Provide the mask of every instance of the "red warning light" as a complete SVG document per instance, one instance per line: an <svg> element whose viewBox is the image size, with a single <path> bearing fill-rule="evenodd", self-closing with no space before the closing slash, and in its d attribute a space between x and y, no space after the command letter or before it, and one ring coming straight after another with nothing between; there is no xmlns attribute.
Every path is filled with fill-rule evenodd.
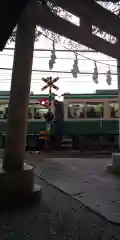
<svg viewBox="0 0 120 240"><path fill-rule="evenodd" d="M43 106L48 104L48 100L46 99L40 99L40 105L44 105Z"/></svg>

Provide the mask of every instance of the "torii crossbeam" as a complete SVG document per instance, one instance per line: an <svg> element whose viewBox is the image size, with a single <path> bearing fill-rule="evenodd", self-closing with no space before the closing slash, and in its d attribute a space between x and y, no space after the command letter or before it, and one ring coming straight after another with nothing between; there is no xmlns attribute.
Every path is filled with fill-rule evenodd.
<svg viewBox="0 0 120 240"><path fill-rule="evenodd" d="M33 14L33 9L31 9L30 15L32 16L31 17L36 24L41 26L52 31L70 39L88 47L94 49L98 52L105 54L117 59L119 57L119 53L120 45L116 44L118 43L113 44L93 34L92 33L92 24L89 24L91 23L86 21L88 20L83 19L81 26L77 26L66 20L60 17L53 13L49 9L49 11L44 7L42 5L40 9L36 4L36 8ZM64 0L67 1L69 0ZM76 1L78 0L74 0ZM47 22L46 20L47 18Z"/></svg>
<svg viewBox="0 0 120 240"><path fill-rule="evenodd" d="M120 36L120 18L116 15L108 10L104 8L93 0L70 0L72 1L66 0L51 0L51 2L58 6L59 6L67 11L80 18L80 17L84 17L85 18L93 25L110 34L114 36L119 38Z"/></svg>

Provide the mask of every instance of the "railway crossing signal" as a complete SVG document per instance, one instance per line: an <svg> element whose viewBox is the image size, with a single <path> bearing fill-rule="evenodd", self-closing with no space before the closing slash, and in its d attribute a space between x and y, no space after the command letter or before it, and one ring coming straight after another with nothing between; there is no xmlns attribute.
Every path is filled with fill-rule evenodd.
<svg viewBox="0 0 120 240"><path fill-rule="evenodd" d="M40 104L46 106L44 105L48 105L48 99L40 99Z"/></svg>
<svg viewBox="0 0 120 240"><path fill-rule="evenodd" d="M59 89L54 83L58 81L60 79L57 77L54 79L51 78L53 77L49 77L47 78L42 78L42 80L47 84L45 86L40 89L43 91L48 88L52 88L56 90L60 90Z"/></svg>
<svg viewBox="0 0 120 240"><path fill-rule="evenodd" d="M49 98L48 102L49 106L49 109L48 114L47 112L45 116L46 122L50 124L51 121L53 120L54 116L52 112L51 111L51 99L52 101L51 96L52 92L52 88L56 90L60 90L59 89L54 83L58 81L60 79L57 77L53 79L51 78L53 77L50 77L46 78L42 78L42 80L47 84L40 89L43 91L48 88L49 88Z"/></svg>
<svg viewBox="0 0 120 240"><path fill-rule="evenodd" d="M42 80L47 84L45 86L40 89L43 91L48 88L49 88L49 113L51 110L51 100L52 88L56 89L54 90L59 90L59 89L54 83L58 81L60 79L57 77L53 79L51 78L53 77L50 77L46 78L42 78Z"/></svg>

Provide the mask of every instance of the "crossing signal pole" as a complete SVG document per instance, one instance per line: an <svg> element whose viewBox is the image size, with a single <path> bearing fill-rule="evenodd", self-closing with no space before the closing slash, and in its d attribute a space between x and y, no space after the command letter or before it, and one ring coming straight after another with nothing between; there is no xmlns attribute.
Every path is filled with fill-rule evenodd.
<svg viewBox="0 0 120 240"><path fill-rule="evenodd" d="M51 123L54 117L53 113L52 112L51 106L52 100L52 88L56 90L60 90L59 89L54 83L58 81L60 79L57 77L53 79L52 77L47 77L49 78L42 78L42 80L47 84L40 89L43 91L48 88L49 88L49 100L48 107L48 111L45 115L45 117L44 115L46 121L48 124L47 123L47 128L50 129Z"/></svg>
<svg viewBox="0 0 120 240"><path fill-rule="evenodd" d="M51 78L53 77L50 77L46 78L42 78L42 80L47 84L42 88L40 89L43 91L48 88L49 88L49 106L48 109L50 113L51 111L51 107L52 93L52 88L56 90L60 90L59 89L54 83L58 81L60 79L57 77L53 79Z"/></svg>

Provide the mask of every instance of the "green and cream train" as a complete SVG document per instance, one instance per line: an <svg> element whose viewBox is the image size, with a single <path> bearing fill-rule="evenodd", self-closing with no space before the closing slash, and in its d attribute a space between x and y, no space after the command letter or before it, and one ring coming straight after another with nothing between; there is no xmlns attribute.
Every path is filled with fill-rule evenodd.
<svg viewBox="0 0 120 240"><path fill-rule="evenodd" d="M105 147L108 145L117 146L118 136L118 125L119 127L118 118L118 101L117 90L98 90L93 94L71 94L67 93L63 94L63 101L59 102L55 100L55 96L56 95L52 94L52 109L59 126L59 122L62 121L62 130L63 137L72 138L73 148L85 148L93 143L94 147L97 143L97 147L101 146ZM42 130L45 130L46 124L45 125L44 115L48 110L47 105L48 99L48 95L30 94L29 106L28 117L27 140L29 143L31 135L33 139L33 137ZM0 132L2 136L6 134L6 130L8 111L9 96L9 92L0 92Z"/></svg>

